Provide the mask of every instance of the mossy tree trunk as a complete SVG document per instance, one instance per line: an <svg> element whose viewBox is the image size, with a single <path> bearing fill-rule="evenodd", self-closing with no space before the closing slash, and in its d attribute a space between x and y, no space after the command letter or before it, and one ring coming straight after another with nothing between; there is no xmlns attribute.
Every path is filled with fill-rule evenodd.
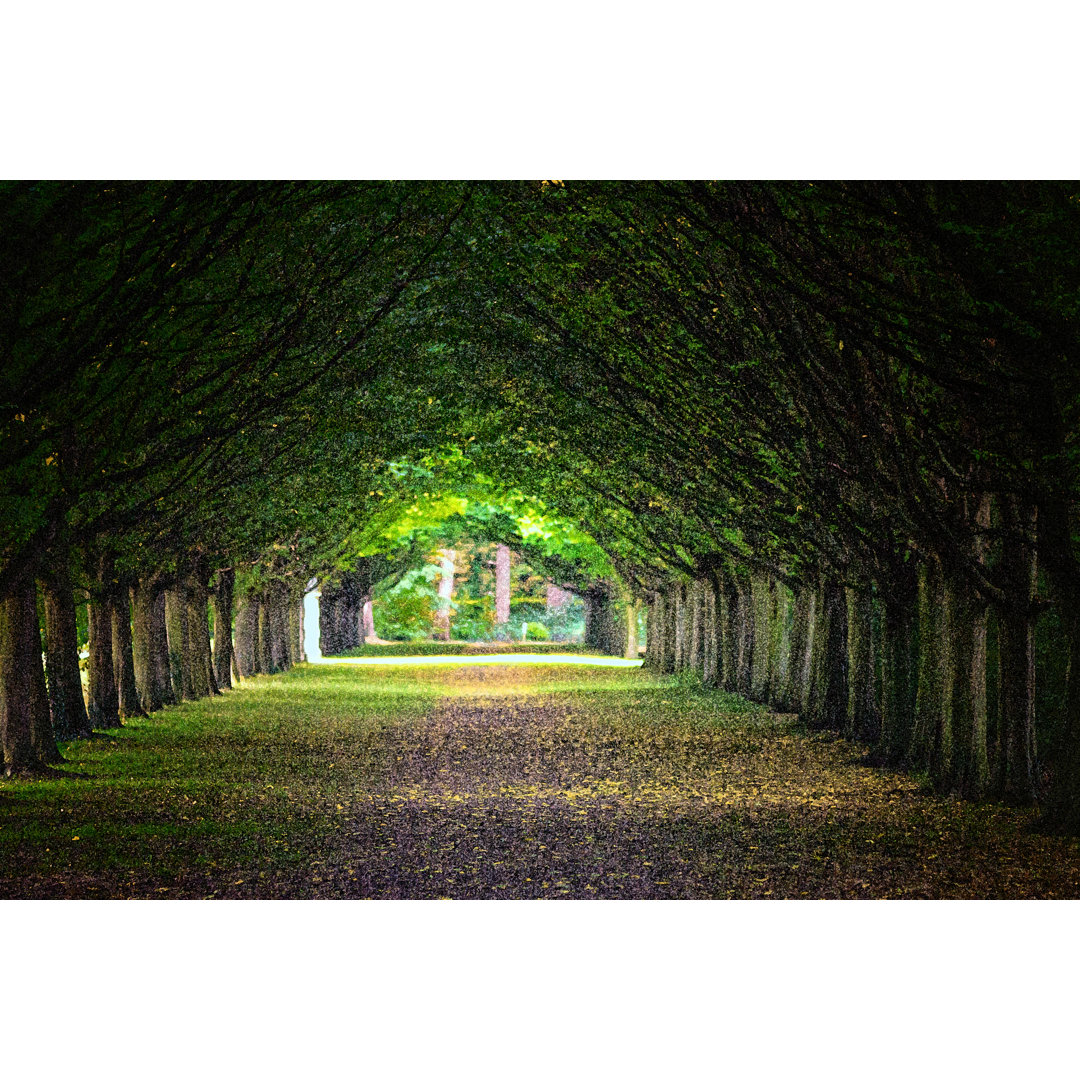
<svg viewBox="0 0 1080 1080"><path fill-rule="evenodd" d="M170 672L174 695L178 701L194 700L190 657L191 651L189 628L189 610L187 600L187 581L179 575L173 586L165 591L165 609Z"/></svg>
<svg viewBox="0 0 1080 1080"><path fill-rule="evenodd" d="M132 637L134 673L141 706L148 713L178 701L172 684L165 612L165 591L159 576L153 575L138 579L132 590Z"/></svg>
<svg viewBox="0 0 1080 1080"><path fill-rule="evenodd" d="M258 652L258 635L259 607L257 599L246 592L237 599L234 634L235 648L234 656L238 673L241 678L249 678L259 673Z"/></svg>
<svg viewBox="0 0 1080 1080"><path fill-rule="evenodd" d="M33 772L61 759L53 732L47 688L44 674L35 582L31 573L25 569L21 574L14 575L5 593L0 596L0 765L7 776Z"/></svg>

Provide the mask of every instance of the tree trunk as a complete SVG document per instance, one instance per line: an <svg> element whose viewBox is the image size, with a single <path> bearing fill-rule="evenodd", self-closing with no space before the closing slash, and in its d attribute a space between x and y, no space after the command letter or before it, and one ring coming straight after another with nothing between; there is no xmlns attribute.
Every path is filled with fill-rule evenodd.
<svg viewBox="0 0 1080 1080"><path fill-rule="evenodd" d="M735 605L736 673L736 691L746 697L750 697L752 690L752 663L754 636L752 604L749 586L735 581L736 601Z"/></svg>
<svg viewBox="0 0 1080 1080"><path fill-rule="evenodd" d="M7 776L36 771L50 763L62 760L53 734L48 696L42 663L42 652L35 583L30 572L16 577L6 594L0 597L0 765Z"/></svg>
<svg viewBox="0 0 1080 1080"><path fill-rule="evenodd" d="M673 632L673 654L674 672L681 672L686 664L687 640L687 611L685 586L682 582L672 585L670 594L672 610Z"/></svg>
<svg viewBox="0 0 1080 1080"><path fill-rule="evenodd" d="M41 580L43 592L47 651L46 665L48 692L53 730L56 738L63 740L89 736L91 730L83 693L79 662L76 611L66 555L60 553L49 572L44 573Z"/></svg>
<svg viewBox="0 0 1080 1080"><path fill-rule="evenodd" d="M235 659L238 675L242 678L250 678L258 672L258 636L259 604L250 594L244 594L238 599L235 623ZM320 610L320 625L322 622L322 610ZM320 642L323 631L321 624L320 632Z"/></svg>
<svg viewBox="0 0 1080 1080"><path fill-rule="evenodd" d="M112 644L114 679L117 689L119 715L124 718L147 715L139 700L134 667L130 596L130 589L127 581L119 580L112 593Z"/></svg>
<svg viewBox="0 0 1080 1080"><path fill-rule="evenodd" d="M273 655L271 643L272 627L271 617L268 608L268 599L265 591L258 599L256 654L256 671L261 674L273 674L275 670L273 663Z"/></svg>
<svg viewBox="0 0 1080 1080"><path fill-rule="evenodd" d="M304 595L303 586L292 585L289 590L288 626L289 640L288 658L290 666L299 663L303 663L305 659L304 648ZM363 642L363 634L361 634L361 645Z"/></svg>
<svg viewBox="0 0 1080 1080"><path fill-rule="evenodd" d="M684 666L700 676L703 671L704 639L704 584L701 579L695 578L685 586L686 606L686 640Z"/></svg>
<svg viewBox="0 0 1080 1080"><path fill-rule="evenodd" d="M504 626L509 622L511 591L510 587L511 553L507 545L499 544L496 549L495 566L495 617L497 626Z"/></svg>
<svg viewBox="0 0 1080 1080"><path fill-rule="evenodd" d="M186 591L188 636L190 661L190 680L192 697L197 700L210 696L216 692L214 684L209 631L209 593L207 583L207 571L200 565L194 568L188 582Z"/></svg>
<svg viewBox="0 0 1080 1080"><path fill-rule="evenodd" d="M230 567L218 571L212 598L214 621L213 666L218 691L232 687L231 674L233 654L232 629L232 617L235 571Z"/></svg>
<svg viewBox="0 0 1080 1080"><path fill-rule="evenodd" d="M1023 502L1017 495L1004 500L1006 518L1010 526L1001 561L1002 576L1009 582L1014 604L998 608L999 701L999 718L1003 759L1000 796L1011 805L1025 805L1034 801L1038 794L1035 735L1035 704L1034 603L1037 573L1034 540L1035 516L1034 506Z"/></svg>
<svg viewBox="0 0 1080 1080"><path fill-rule="evenodd" d="M669 584L664 587L659 597L659 617L657 625L659 669L661 674L672 674L675 670L675 657L676 613L674 597L674 586Z"/></svg>
<svg viewBox="0 0 1080 1080"><path fill-rule="evenodd" d="M918 583L918 671L914 722L911 742L906 760L908 766L917 770L929 770L942 717L944 678L946 664L947 628L943 621L945 606L944 587L940 561L932 555L919 569Z"/></svg>
<svg viewBox="0 0 1080 1080"><path fill-rule="evenodd" d="M290 665L288 605L289 601L288 587L281 581L271 581L267 588L264 603L267 613L267 629L269 637L270 661L270 669L273 674L287 671Z"/></svg>
<svg viewBox="0 0 1080 1080"><path fill-rule="evenodd" d="M749 695L752 700L763 703L769 699L769 668L771 629L770 618L770 590L768 578L762 574L756 573L751 576L750 587L750 616L753 621L753 643L751 661L751 682Z"/></svg>
<svg viewBox="0 0 1080 1080"><path fill-rule="evenodd" d="M191 665L191 648L189 628L189 612L187 600L187 582L181 578L173 589L167 589L165 593L165 609L171 680L175 697L179 701L194 699Z"/></svg>
<svg viewBox="0 0 1080 1080"><path fill-rule="evenodd" d="M844 732L847 737L876 746L880 736L880 717L878 708L874 665L875 659L872 592L868 589L847 589L849 677L847 717Z"/></svg>
<svg viewBox="0 0 1080 1080"><path fill-rule="evenodd" d="M132 642L135 679L141 705L146 712L152 712L177 701L172 685L165 613L165 592L158 576L139 579L133 589L133 627Z"/></svg>
<svg viewBox="0 0 1080 1080"><path fill-rule="evenodd" d="M709 574L704 581L702 680L705 686L716 687L720 685L722 668L720 621L720 602L719 585L715 574Z"/></svg>
<svg viewBox="0 0 1080 1080"><path fill-rule="evenodd" d="M113 652L112 599L115 591L114 570L111 557L104 555L98 557L95 569L95 577L89 606L89 661L88 716L93 729L120 727L118 692L114 673Z"/></svg>
<svg viewBox="0 0 1080 1080"><path fill-rule="evenodd" d="M639 659L639 650L637 630L638 613L640 609L640 601L633 600L627 602L625 606L626 630L626 643L625 656L629 659Z"/></svg>
<svg viewBox="0 0 1080 1080"><path fill-rule="evenodd" d="M848 693L847 660L847 618L845 593L842 586L828 581L819 588L817 602L821 608L820 617L815 618L812 639L812 668L810 702L807 723L812 727L842 732L846 718Z"/></svg>
<svg viewBox="0 0 1080 1080"><path fill-rule="evenodd" d="M791 639L788 625L792 599L791 591L782 582L774 581L771 588L769 650L769 691L768 702L771 708L779 710L789 710L787 690L791 665Z"/></svg>
<svg viewBox="0 0 1080 1080"><path fill-rule="evenodd" d="M373 600L369 599L364 602L362 611L363 625L363 643L375 642L377 638L374 625L373 616Z"/></svg>

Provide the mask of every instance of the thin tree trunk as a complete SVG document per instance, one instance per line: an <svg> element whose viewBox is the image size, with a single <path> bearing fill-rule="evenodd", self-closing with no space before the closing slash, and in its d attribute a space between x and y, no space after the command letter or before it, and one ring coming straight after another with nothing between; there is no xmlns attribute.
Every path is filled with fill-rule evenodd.
<svg viewBox="0 0 1080 1080"><path fill-rule="evenodd" d="M232 687L231 672L233 656L232 626L233 616L233 599L235 580L235 572L231 567L218 570L214 591L212 595L212 603L214 618L213 667L215 678L219 691Z"/></svg>
<svg viewBox="0 0 1080 1080"><path fill-rule="evenodd" d="M730 693L737 693L739 689L739 656L738 595L730 575L724 572L718 580L718 594L720 603L719 622L720 649L721 659L720 684L724 690Z"/></svg>
<svg viewBox="0 0 1080 1080"><path fill-rule="evenodd" d="M500 544L496 546L495 569L495 617L497 626L504 626L509 623L511 591L510 585L511 557L510 549L506 545Z"/></svg>
<svg viewBox="0 0 1080 1080"><path fill-rule="evenodd" d="M440 575L438 589L438 609L435 622L437 633L445 641L449 642L451 638L451 608L454 591L455 562L456 554L453 549L444 548L439 550L440 562Z"/></svg>
<svg viewBox="0 0 1080 1080"><path fill-rule="evenodd" d="M696 578L688 585L689 627L687 666L700 676L704 674L704 621L705 593L704 580Z"/></svg>
<svg viewBox="0 0 1080 1080"><path fill-rule="evenodd" d="M687 634L688 614L685 584L680 582L673 587L672 594L674 617L674 668L675 672L681 672L686 665L688 649Z"/></svg>
<svg viewBox="0 0 1080 1080"><path fill-rule="evenodd" d="M364 602L362 613L363 621L363 643L367 643L376 641L377 637L375 630L373 616L373 600L369 599Z"/></svg>
<svg viewBox="0 0 1080 1080"><path fill-rule="evenodd" d="M637 629L637 621L640 604L637 600L629 600L625 606L626 630L626 642L625 657L631 659L638 659L639 651Z"/></svg>
<svg viewBox="0 0 1080 1080"><path fill-rule="evenodd" d="M112 641L114 680L117 688L119 715L124 718L147 715L139 700L134 665L130 597L130 589L128 583L120 579L112 592Z"/></svg>
<svg viewBox="0 0 1080 1080"><path fill-rule="evenodd" d="M89 617L89 681L87 710L92 729L120 727L118 692L114 673L113 654L112 598L115 590L113 560L106 554L97 558L94 584L88 609Z"/></svg>
<svg viewBox="0 0 1080 1080"><path fill-rule="evenodd" d="M720 604L719 587L715 574L710 573L704 580L703 643L702 679L705 686L714 687L720 685L722 668L720 620Z"/></svg>
<svg viewBox="0 0 1080 1080"><path fill-rule="evenodd" d="M946 628L943 623L945 603L941 565L936 556L931 556L918 570L918 667L915 711L911 742L906 760L908 766L917 770L929 770L937 733L941 721L945 663Z"/></svg>

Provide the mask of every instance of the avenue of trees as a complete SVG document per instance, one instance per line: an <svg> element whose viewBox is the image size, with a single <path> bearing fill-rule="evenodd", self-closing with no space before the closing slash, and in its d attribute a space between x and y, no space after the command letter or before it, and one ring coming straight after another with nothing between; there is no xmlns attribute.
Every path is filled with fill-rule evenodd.
<svg viewBox="0 0 1080 1080"><path fill-rule="evenodd" d="M386 571L387 549L374 541L419 491L397 463L452 462L460 477L492 477L500 497L522 491L593 538L603 557L571 558L552 543L543 572L586 597L593 645L624 651L635 603L648 604L648 664L662 671L686 671L864 743L875 762L923 771L938 791L1044 805L1049 824L1080 828L1080 560L1078 502L1080 184L592 183L473 184L17 184L0 189L2 289L0 393L0 742L9 775L57 761L57 743L178 699L206 696L251 673L281 671L299 658L301 597L313 576L354 605ZM84 708L76 652L76 598L89 597L89 704ZM511 516L491 513L485 536L513 547L524 541Z"/></svg>

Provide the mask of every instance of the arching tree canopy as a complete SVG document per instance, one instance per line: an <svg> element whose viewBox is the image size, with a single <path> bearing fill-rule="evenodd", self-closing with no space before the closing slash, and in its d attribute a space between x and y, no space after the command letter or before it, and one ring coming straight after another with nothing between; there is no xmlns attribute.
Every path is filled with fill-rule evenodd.
<svg viewBox="0 0 1080 1080"><path fill-rule="evenodd" d="M57 620L46 646L61 642L74 587L115 620L109 647L123 657L128 596L134 597L134 680L144 708L159 702L149 685L152 656L171 650L180 694L198 694L229 678L231 655L213 656L198 612L213 591L217 626L229 627L235 586L237 661L271 671L295 658L295 606L307 582L387 556L408 535L446 526L452 511L493 541L526 546L554 578L583 591L624 592L650 604L649 663L702 676L866 741L881 760L927 770L938 789L1024 801L1045 797L1057 822L1080 822L1080 680L1035 663L1041 632L1080 671L1078 479L1080 187L1072 183L549 183L193 184L6 184L0 189L3 365L0 371L0 563L3 753L8 772L50 760L57 731L79 730L62 701L59 653L44 680L37 651L36 580ZM91 688L91 713L122 713L126 675L108 659ZM175 634L150 630L170 617Z"/></svg>

